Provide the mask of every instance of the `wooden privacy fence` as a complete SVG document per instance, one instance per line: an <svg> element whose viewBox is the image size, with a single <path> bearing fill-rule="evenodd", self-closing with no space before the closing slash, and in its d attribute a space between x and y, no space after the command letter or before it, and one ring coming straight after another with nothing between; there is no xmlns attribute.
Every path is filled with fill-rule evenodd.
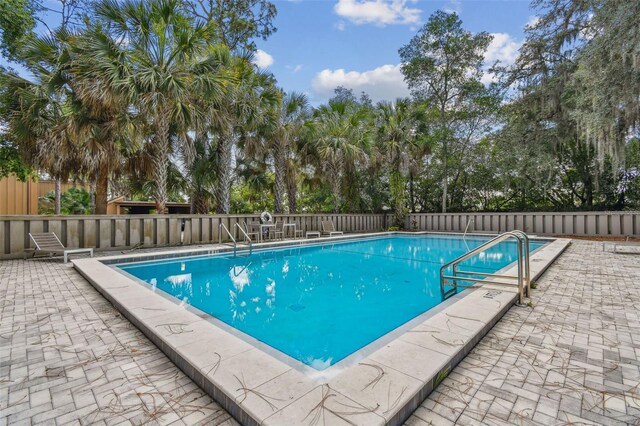
<svg viewBox="0 0 640 426"><path fill-rule="evenodd" d="M0 179L0 215L37 215L39 210L39 198L50 192L55 190L55 181L45 180L20 182L15 176L9 176ZM72 182L63 182L61 186L62 193L73 187ZM82 189L83 185L78 184L77 187ZM88 190L88 184L83 187Z"/></svg>
<svg viewBox="0 0 640 426"><path fill-rule="evenodd" d="M469 223L469 231L499 233L518 229L530 234L545 235L615 236L640 236L640 212L629 212L539 212L505 213L456 213L434 214L409 214L406 220L407 229L427 231L464 232Z"/></svg>
<svg viewBox="0 0 640 426"><path fill-rule="evenodd" d="M216 243L219 241L219 224L223 223L235 234L234 224L259 220L259 215L106 215L80 216L0 216L0 258L4 259L20 257L24 253L24 249L30 247L29 233L55 232L67 248L93 247L101 250L122 249L142 244L146 247L156 247L180 245ZM283 220L287 222L296 222L304 231L321 229L320 220L333 220L337 230L348 232L360 232L381 231L384 225L384 214L302 214L300 215L274 215L276 220ZM223 230L222 241L228 241L227 236Z"/></svg>
<svg viewBox="0 0 640 426"><path fill-rule="evenodd" d="M31 244L28 234L38 232L55 232L67 248L93 247L102 250L123 249L141 244L145 247L156 247L180 245L215 243L219 242L219 224L223 223L234 233L234 223L259 220L259 215L104 215L80 216L0 216L0 259L20 257ZM406 227L410 230L448 232L463 232L471 220L469 231L499 233L515 229L519 229L531 234L544 235L627 236L640 236L640 212L611 212L549 213L528 212L524 213L480 213L408 214ZM381 231L385 225L384 214L302 214L298 215L275 215L276 219L298 223L302 230L321 230L320 221L326 219L333 220L337 230L348 232L360 232ZM222 241L227 241L224 232Z"/></svg>

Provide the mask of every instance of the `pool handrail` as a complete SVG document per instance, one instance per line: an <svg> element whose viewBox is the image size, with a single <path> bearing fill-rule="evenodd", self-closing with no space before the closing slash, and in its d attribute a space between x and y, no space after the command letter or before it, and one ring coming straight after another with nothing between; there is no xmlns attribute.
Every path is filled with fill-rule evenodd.
<svg viewBox="0 0 640 426"><path fill-rule="evenodd" d="M225 224L221 222L219 225L219 233L218 231L219 239L219 244L223 244L222 239L222 231L224 230L228 237L229 237L233 244L234 253L234 257L236 256L237 248L237 243L235 238L231 233Z"/></svg>
<svg viewBox="0 0 640 426"><path fill-rule="evenodd" d="M464 288L477 288L474 286L464 285L460 285L455 282L462 281L503 286L513 286L513 283L489 280L485 278L513 279L517 280L519 299L519 304L523 304L524 300L525 286L528 297L530 294L530 264L529 239L525 232L518 230L503 233L459 257L448 262L443 265L440 270L440 287L443 300L456 293L455 289L459 287ZM498 244L512 238L516 239L517 243L517 276L473 271L461 271L457 269L458 264ZM459 274L482 276L482 279L456 276ZM450 266L453 271L451 275L446 275L446 271ZM454 288L446 292L445 288L446 284ZM451 283L446 281L451 279Z"/></svg>
<svg viewBox="0 0 640 426"><path fill-rule="evenodd" d="M466 237L470 226L473 222L473 228L475 232L475 219L472 218L467 221L467 222L463 236L463 240L467 238Z"/></svg>
<svg viewBox="0 0 640 426"><path fill-rule="evenodd" d="M247 241L248 241L249 247L249 255L253 254L252 253L252 240L249 236L248 234L242 227L239 223L235 223L235 225L234 225L240 232L243 236L246 242Z"/></svg>

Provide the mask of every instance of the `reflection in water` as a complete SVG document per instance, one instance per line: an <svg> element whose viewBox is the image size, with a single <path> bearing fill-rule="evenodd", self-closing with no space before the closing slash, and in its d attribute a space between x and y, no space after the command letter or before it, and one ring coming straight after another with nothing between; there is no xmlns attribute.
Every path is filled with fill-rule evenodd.
<svg viewBox="0 0 640 426"><path fill-rule="evenodd" d="M192 280L190 275L192 274L189 273L185 274L171 275L165 278L165 282L166 282L174 286L186 285L190 284Z"/></svg>
<svg viewBox="0 0 640 426"><path fill-rule="evenodd" d="M248 267L244 266L233 266L229 272L229 276L234 286L238 292L242 292L245 286L249 285L250 282L249 277L249 271Z"/></svg>
<svg viewBox="0 0 640 426"><path fill-rule="evenodd" d="M500 261L504 256L504 254L499 252L483 252L479 254L482 256L482 260Z"/></svg>
<svg viewBox="0 0 640 426"><path fill-rule="evenodd" d="M322 370L416 316L440 303L439 270L442 264L455 258L485 242L487 238L467 237L466 241L446 236L397 236L320 246L254 253L247 264L247 258L203 257L172 262L150 263L122 266L128 272L189 303L257 339L317 369ZM516 260L516 243L506 242L461 263L460 269L494 272Z"/></svg>
<svg viewBox="0 0 640 426"><path fill-rule="evenodd" d="M325 360L326 359L316 359L308 358L304 360L304 363L310 366L315 369L320 371L324 370L329 367L333 364L333 359L334 358L330 357Z"/></svg>

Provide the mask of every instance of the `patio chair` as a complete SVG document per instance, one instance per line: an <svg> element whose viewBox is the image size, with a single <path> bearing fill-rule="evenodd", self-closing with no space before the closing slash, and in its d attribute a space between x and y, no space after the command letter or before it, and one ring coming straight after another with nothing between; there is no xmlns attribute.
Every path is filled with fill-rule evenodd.
<svg viewBox="0 0 640 426"><path fill-rule="evenodd" d="M280 237L280 239L284 240L284 226L283 228L284 222L280 221L276 221L275 223L274 234L274 238L277 239L279 235Z"/></svg>
<svg viewBox="0 0 640 426"><path fill-rule="evenodd" d="M248 237L252 239L255 237L255 241L259 241L260 233L260 229L259 224L251 223L248 226L247 223L243 221L242 225L244 230ZM245 239L244 235L242 239Z"/></svg>
<svg viewBox="0 0 640 426"><path fill-rule="evenodd" d="M69 254L82 253L89 253L92 258L93 256L93 248L84 248L68 249L62 244L60 240L54 232L50 232L46 233L37 233L35 234L29 233L29 237L33 242L36 248L25 249L24 258L26 259L28 252L33 252L32 258L39 254L48 254L52 256L56 254L63 254L64 263L67 263Z"/></svg>
<svg viewBox="0 0 640 426"><path fill-rule="evenodd" d="M293 234L294 239L298 238L298 235L301 239L303 237L304 233L304 232L301 225L297 221L293 221L288 224L294 225L293 226L293 230L294 236Z"/></svg>
<svg viewBox="0 0 640 426"><path fill-rule="evenodd" d="M328 234L330 236L339 235L343 235L343 231L336 231L332 220L323 220L322 222L321 220L322 234L324 235Z"/></svg>

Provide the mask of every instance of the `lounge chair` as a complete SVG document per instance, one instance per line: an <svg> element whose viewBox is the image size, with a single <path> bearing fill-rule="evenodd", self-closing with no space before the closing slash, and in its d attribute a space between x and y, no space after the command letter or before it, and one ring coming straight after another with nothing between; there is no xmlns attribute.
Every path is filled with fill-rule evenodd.
<svg viewBox="0 0 640 426"><path fill-rule="evenodd" d="M332 236L336 235L343 235L343 231L336 231L333 222L330 220L323 220L322 222L321 220L322 234Z"/></svg>
<svg viewBox="0 0 640 426"><path fill-rule="evenodd" d="M640 254L640 242L629 241L629 237L628 236L624 242L620 241L607 241L603 242L603 251L606 251L607 246L611 246L613 248L612 253L635 254ZM622 246L623 250L621 252L617 249ZM629 250L624 250L625 246Z"/></svg>
<svg viewBox="0 0 640 426"><path fill-rule="evenodd" d="M84 248L68 249L62 244L60 240L54 232L47 233L37 233L35 234L29 233L29 237L33 242L36 248L30 248L25 250L24 256L25 260L28 252L33 252L33 258L37 254L48 254L52 256L55 254L63 254L64 258L64 263L67 263L69 254L82 253L90 253L90 256L93 257L93 248Z"/></svg>

